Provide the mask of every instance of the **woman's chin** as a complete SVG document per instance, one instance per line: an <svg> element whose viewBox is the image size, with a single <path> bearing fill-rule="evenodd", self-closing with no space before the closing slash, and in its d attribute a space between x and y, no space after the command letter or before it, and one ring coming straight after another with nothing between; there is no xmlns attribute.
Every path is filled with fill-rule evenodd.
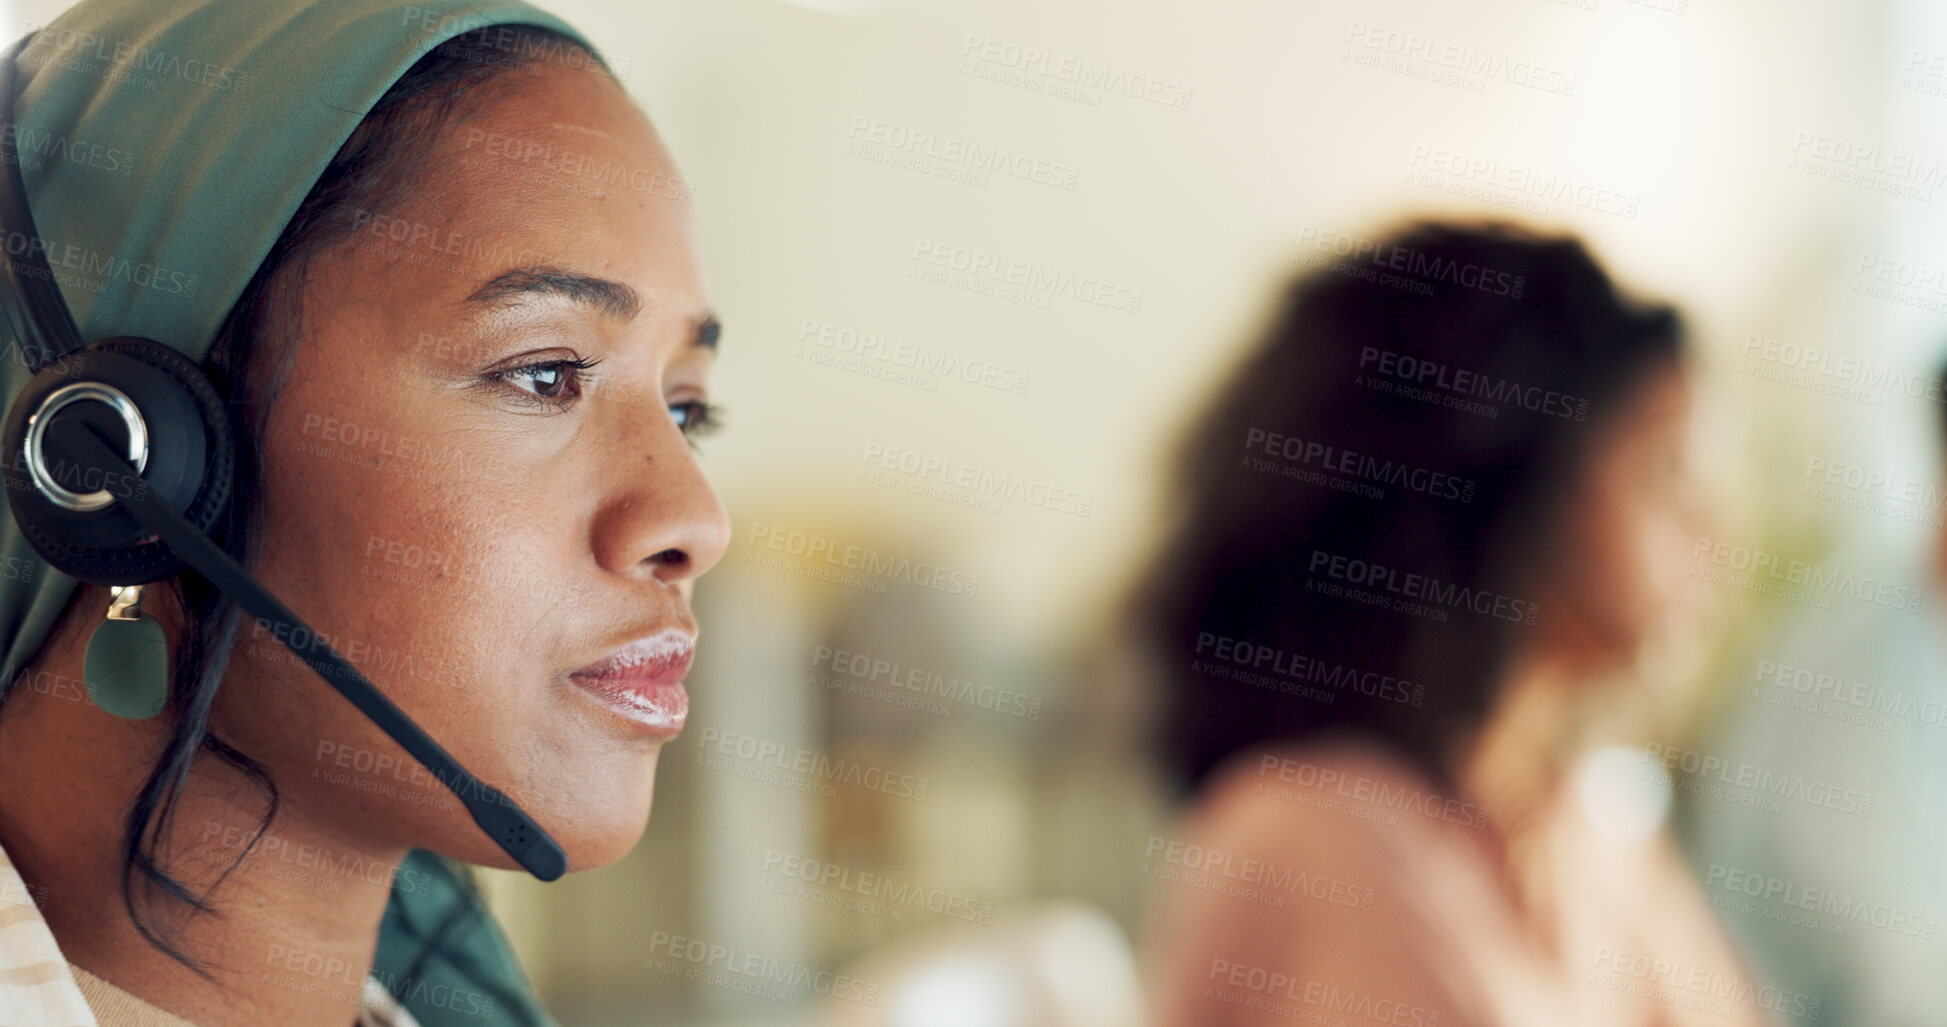
<svg viewBox="0 0 1947 1027"><path fill-rule="evenodd" d="M599 869L625 858L641 841L649 825L653 805L655 772L659 755L660 745L645 753L632 752L620 760L591 760L569 775L509 796L561 847L567 858L568 873ZM439 843L422 846L478 866L524 872L524 868L483 833L464 809L457 809L438 827Z"/></svg>
<svg viewBox="0 0 1947 1027"><path fill-rule="evenodd" d="M579 872L600 869L624 859L635 849L645 835L650 821L652 792L645 792L638 801L597 809L584 807L578 810L574 827L550 831L568 856L568 872Z"/></svg>

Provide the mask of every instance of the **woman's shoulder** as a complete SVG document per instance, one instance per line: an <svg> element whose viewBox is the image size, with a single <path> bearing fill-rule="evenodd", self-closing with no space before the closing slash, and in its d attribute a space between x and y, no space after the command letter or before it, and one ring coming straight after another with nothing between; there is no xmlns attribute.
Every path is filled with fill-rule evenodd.
<svg viewBox="0 0 1947 1027"><path fill-rule="evenodd" d="M1172 915L1164 921L1161 1002L1176 1015L1166 1023L1261 1023L1270 1018L1209 1004L1212 981L1235 983L1253 973L1285 974L1349 1000L1383 1000L1422 1023L1467 1024L1487 1022L1477 990L1465 973L1464 932L1456 932L1453 898L1485 891L1461 849L1428 838L1439 830L1420 813L1433 793L1430 778L1378 745L1354 741L1322 742L1242 752L1214 771L1179 833L1181 873L1154 875L1194 886L1168 889Z"/></svg>
<svg viewBox="0 0 1947 1027"><path fill-rule="evenodd" d="M1214 772L1199 804L1198 829L1229 833L1242 825L1255 825L1245 833L1286 848L1351 847L1368 850L1402 843L1423 844L1427 836L1448 827L1481 827L1486 825L1486 811L1459 797L1443 792L1428 775L1378 743L1352 738L1337 738L1295 745L1260 748L1238 754Z"/></svg>

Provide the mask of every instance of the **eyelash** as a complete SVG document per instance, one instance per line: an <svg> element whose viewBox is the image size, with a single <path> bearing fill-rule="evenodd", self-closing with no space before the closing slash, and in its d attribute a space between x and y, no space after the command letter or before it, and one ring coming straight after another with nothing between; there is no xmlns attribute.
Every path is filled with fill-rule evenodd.
<svg viewBox="0 0 1947 1027"><path fill-rule="evenodd" d="M501 382L530 377L535 373L554 368L572 368L574 372L573 379L576 387L573 393L556 396L544 396L516 386L515 390L523 402L554 409L564 409L581 395L581 386L586 372L602 362L598 359L577 358L572 360L560 359L537 362L490 373L484 377L491 381Z"/></svg>
<svg viewBox="0 0 1947 1027"><path fill-rule="evenodd" d="M720 405L693 398L675 406L689 409L691 412L679 428L693 449L697 448L695 440L720 430L724 423L725 409Z"/></svg>
<svg viewBox="0 0 1947 1027"><path fill-rule="evenodd" d="M580 397L586 372L601 363L600 359L577 358L541 361L487 374L489 380L500 382L531 376L536 372L560 368L573 368L574 393L556 396L542 396L519 387L514 387L522 402L557 410L564 410ZM673 406L688 410L684 423L678 427L694 448L696 438L715 432L721 428L724 417L724 407L701 400L691 399Z"/></svg>

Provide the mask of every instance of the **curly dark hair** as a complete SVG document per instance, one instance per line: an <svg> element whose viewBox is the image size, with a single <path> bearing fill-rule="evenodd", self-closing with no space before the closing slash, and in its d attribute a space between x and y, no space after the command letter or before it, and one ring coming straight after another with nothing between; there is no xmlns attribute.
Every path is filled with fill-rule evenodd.
<svg viewBox="0 0 1947 1027"><path fill-rule="evenodd" d="M1377 742L1444 787L1453 784L1453 745L1479 733L1533 608L1530 585L1558 559L1567 487L1611 417L1656 369L1679 365L1685 344L1677 311L1624 298L1581 242L1509 224L1419 221L1374 241L1342 237L1286 288L1272 324L1179 445L1171 491L1181 515L1131 597L1135 621L1164 676L1157 740L1176 785L1192 792L1231 754L1252 747L1346 733ZM1350 599L1356 585L1381 573L1394 591L1428 598L1446 617Z"/></svg>

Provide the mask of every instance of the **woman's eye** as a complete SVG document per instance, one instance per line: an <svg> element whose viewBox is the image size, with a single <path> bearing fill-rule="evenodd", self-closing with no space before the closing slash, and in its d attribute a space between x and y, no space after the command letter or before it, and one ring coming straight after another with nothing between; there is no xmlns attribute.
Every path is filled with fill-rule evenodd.
<svg viewBox="0 0 1947 1027"><path fill-rule="evenodd" d="M568 382L568 377L560 365L540 365L531 369L531 373L521 376L534 383L535 388L530 391L544 398L556 398Z"/></svg>
<svg viewBox="0 0 1947 1027"><path fill-rule="evenodd" d="M689 400L669 405L671 419L686 436L696 436L714 428L717 424L720 417L720 408L700 400Z"/></svg>
<svg viewBox="0 0 1947 1027"><path fill-rule="evenodd" d="M576 358L571 360L554 360L525 365L494 373L492 378L513 383L515 388L541 402L551 406L565 406L580 396L584 373L601 361Z"/></svg>

